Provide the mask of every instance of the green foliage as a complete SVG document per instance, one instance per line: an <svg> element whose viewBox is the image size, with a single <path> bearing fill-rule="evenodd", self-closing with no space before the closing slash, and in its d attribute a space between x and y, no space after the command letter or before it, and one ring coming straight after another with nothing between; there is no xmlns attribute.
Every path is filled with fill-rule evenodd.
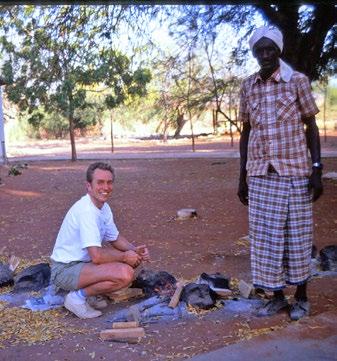
<svg viewBox="0 0 337 361"><path fill-rule="evenodd" d="M3 22L3 29L12 27L13 37L1 37L0 42L3 50L7 55L8 59L4 64L2 71L6 81L11 84L6 87L7 98L18 105L21 111L27 111L29 115L28 122L36 129L45 126L47 131L55 129L57 134L63 131L63 118L68 119L72 146L72 159L76 160L76 152L73 131L77 128L84 128L89 125L96 124L97 120L93 113L93 109L101 107L102 103L95 105L89 100L88 93L94 85L103 84L106 88L101 90L106 97L105 104L108 108L114 108L123 103L129 96L142 96L146 94L146 83L150 81L151 75L147 69L131 70L131 61L127 56L118 51L114 50L101 40L102 23L97 22L96 7L76 6L60 6L46 7L16 6L15 10L7 20ZM59 121L59 127L51 127L52 121ZM103 11L105 7L99 7L99 12ZM123 14L123 8L119 9Z"/></svg>
<svg viewBox="0 0 337 361"><path fill-rule="evenodd" d="M271 25L276 26L281 30L284 36L284 45L283 58L296 69L304 73L312 80L317 80L325 75L336 73L337 64L336 59L336 46L337 34L336 29L337 15L336 6L331 2L318 2L304 6L299 2L286 2L280 3L257 2L249 6L241 5L209 5L205 6L193 5L186 5L179 8L179 15L174 17L171 25L172 33L177 35L179 40L186 44L202 42L207 39L223 38L223 42L227 40L223 35L223 24L230 24L240 37L238 43L232 43L233 57L237 64L243 64L247 57L249 37L256 26L255 22L257 15L261 15L264 21Z"/></svg>

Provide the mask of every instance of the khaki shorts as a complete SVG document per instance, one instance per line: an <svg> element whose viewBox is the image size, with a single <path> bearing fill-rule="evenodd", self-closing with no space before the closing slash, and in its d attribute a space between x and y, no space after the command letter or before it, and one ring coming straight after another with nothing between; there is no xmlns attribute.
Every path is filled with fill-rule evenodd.
<svg viewBox="0 0 337 361"><path fill-rule="evenodd" d="M82 267L87 263L80 261L76 261L68 263L64 263L52 261L51 264L51 277L50 282L54 284L58 288L69 291L78 289L79 278Z"/></svg>

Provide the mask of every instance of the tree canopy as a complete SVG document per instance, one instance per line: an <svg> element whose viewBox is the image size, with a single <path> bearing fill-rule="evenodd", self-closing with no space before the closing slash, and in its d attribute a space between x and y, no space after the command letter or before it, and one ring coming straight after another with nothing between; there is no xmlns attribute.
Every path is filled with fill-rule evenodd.
<svg viewBox="0 0 337 361"><path fill-rule="evenodd" d="M282 57L296 69L306 74L312 81L336 73L337 7L328 1L302 5L298 2L278 2L271 4L260 2L238 5L181 5L173 6L120 4L98 5L0 6L0 38L2 66L0 82L7 83L5 91L9 100L15 103L28 114L29 122L37 127L52 121L62 123L62 135L67 119L72 149L72 159L76 159L75 137L74 130L84 128L98 121L105 110L113 110L116 115L135 104L135 109L127 114L138 112L158 119L158 127L165 135L169 127L174 128L176 137L187 120L186 115L190 118L198 118L203 111L212 110L214 127L220 122L219 117L240 132L236 119L235 101L248 57L248 39L255 28L263 24L276 25L284 34L284 51ZM152 31L154 23L159 31L168 29L175 46L165 50L164 38L154 41ZM134 98L146 96L151 77L151 98L143 102L132 102Z"/></svg>
<svg viewBox="0 0 337 361"><path fill-rule="evenodd" d="M151 78L149 70L140 67L133 70L130 59L119 51L112 48L111 43L100 40L102 35L90 20L97 15L93 7L66 6L50 7L29 7L16 7L16 14L10 13L10 18L6 24L13 33L11 40L5 34L0 40L9 57L3 64L3 75L8 85L6 90L9 100L19 105L21 110L27 110L30 115L29 121L33 124L39 123L45 115L38 109L43 108L45 112L61 114L68 119L72 152L72 161L77 159L74 132L74 128L83 121L80 117L81 111L93 105L87 99L87 93L93 90L94 85L100 85L100 91L106 94L105 102L108 108L113 108L124 102L127 96L144 95L146 91L146 84Z"/></svg>
<svg viewBox="0 0 337 361"><path fill-rule="evenodd" d="M192 40L219 36L222 24L229 23L241 34L239 42L233 46L233 53L238 62L242 61L248 52L247 44L248 38L256 26L255 17L258 12L268 24L278 27L284 35L284 47L283 58L297 70L303 72L312 80L317 80L326 73L332 74L336 73L337 61L336 41L337 37L337 8L333 2L320 2L304 5L298 2L281 2L271 3L257 2L252 5L214 5L196 6L186 5L180 8L180 15L171 28L175 27L179 29L180 34L189 33Z"/></svg>

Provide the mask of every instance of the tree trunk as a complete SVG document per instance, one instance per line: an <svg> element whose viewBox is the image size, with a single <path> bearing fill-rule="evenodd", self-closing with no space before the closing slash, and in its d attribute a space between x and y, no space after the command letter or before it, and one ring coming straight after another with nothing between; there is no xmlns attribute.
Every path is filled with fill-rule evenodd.
<svg viewBox="0 0 337 361"><path fill-rule="evenodd" d="M184 113L182 113L178 112L177 119L176 118L177 126L177 127L173 137L177 139L180 134L180 133L186 122L186 119L184 119Z"/></svg>
<svg viewBox="0 0 337 361"><path fill-rule="evenodd" d="M113 113L114 112L110 111L110 124L111 128L110 126L111 143L111 152L114 153L114 138L113 121Z"/></svg>
<svg viewBox="0 0 337 361"><path fill-rule="evenodd" d="M327 142L327 138L326 123L326 110L327 96L328 82L325 86L324 92L324 96L323 111L323 120L324 136L324 142Z"/></svg>
<svg viewBox="0 0 337 361"><path fill-rule="evenodd" d="M71 147L71 159L72 161L76 161L77 159L76 147L75 143L74 124L73 112L71 111L70 110L69 119L69 128Z"/></svg>
<svg viewBox="0 0 337 361"><path fill-rule="evenodd" d="M275 8L268 4L260 3L255 6L271 24L275 25L280 29L283 34L284 40L284 49L282 58L297 70L307 75L311 81L316 80L320 77L321 68L324 68L329 61L334 58L334 54L335 50L333 45L325 54L321 54L329 31L335 23L337 11L335 5L331 2L319 2L313 6L313 14L310 21L308 20L308 30L301 33L298 27L299 17L299 8L301 4L294 2L286 3L288 2L280 3Z"/></svg>
<svg viewBox="0 0 337 361"><path fill-rule="evenodd" d="M195 140L194 136L193 123L191 113L189 110L189 115L190 127L191 131L192 147L192 151L195 152Z"/></svg>
<svg viewBox="0 0 337 361"><path fill-rule="evenodd" d="M167 134L168 124L167 117L165 114L164 122L163 137L163 143L167 143Z"/></svg>
<svg viewBox="0 0 337 361"><path fill-rule="evenodd" d="M230 89L229 94L229 118L232 119L232 94ZM232 148L234 144L233 137L232 122L229 123L230 127L230 136L231 142L231 146Z"/></svg>
<svg viewBox="0 0 337 361"><path fill-rule="evenodd" d="M218 112L214 109L212 109L212 116L213 130L213 134L216 135L218 131Z"/></svg>

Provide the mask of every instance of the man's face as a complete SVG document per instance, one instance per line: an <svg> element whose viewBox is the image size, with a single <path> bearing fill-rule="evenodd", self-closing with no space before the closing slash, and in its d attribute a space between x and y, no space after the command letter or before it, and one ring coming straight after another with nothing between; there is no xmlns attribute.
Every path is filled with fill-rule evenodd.
<svg viewBox="0 0 337 361"><path fill-rule="evenodd" d="M274 42L270 38L263 37L254 45L253 50L253 55L257 60L260 66L262 73L270 75L279 67L279 62L280 50Z"/></svg>
<svg viewBox="0 0 337 361"><path fill-rule="evenodd" d="M113 176L110 171L98 169L94 169L93 178L91 183L87 182L87 190L94 204L100 209L108 199L112 193L113 187Z"/></svg>

